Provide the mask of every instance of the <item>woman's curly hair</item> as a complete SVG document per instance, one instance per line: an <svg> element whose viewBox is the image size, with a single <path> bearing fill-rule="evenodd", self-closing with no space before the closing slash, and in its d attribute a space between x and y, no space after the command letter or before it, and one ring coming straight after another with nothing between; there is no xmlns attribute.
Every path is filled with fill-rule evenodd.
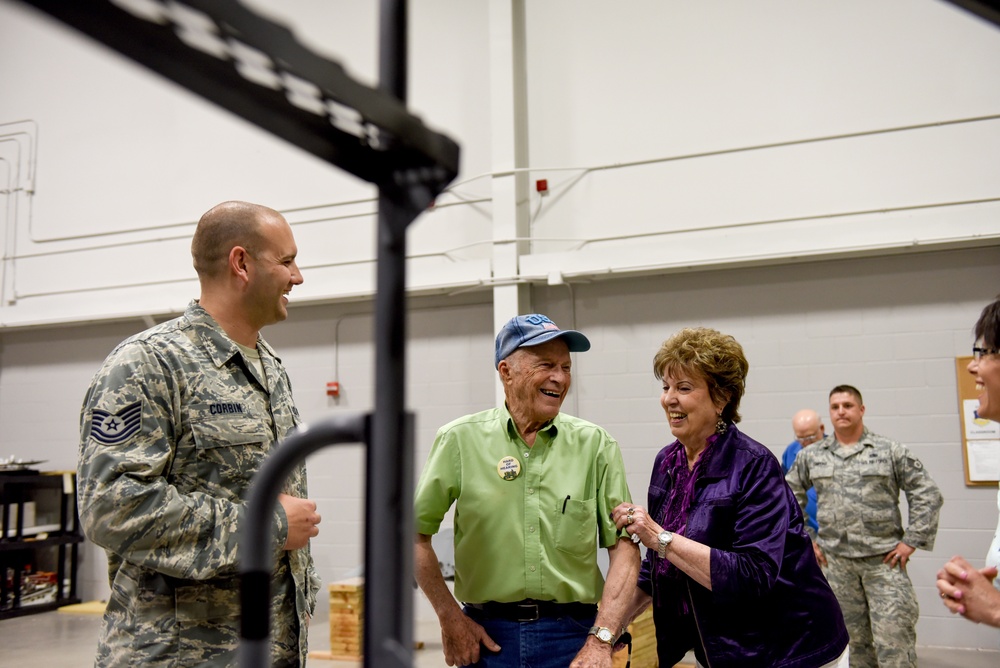
<svg viewBox="0 0 1000 668"><path fill-rule="evenodd" d="M749 366L742 347L734 337L709 328L686 328L677 332L665 341L654 356L653 369L655 377L660 380L670 371L680 370L698 374L706 379L710 396L714 402L725 404L721 417L727 422L737 423L742 419L737 408L744 393Z"/></svg>

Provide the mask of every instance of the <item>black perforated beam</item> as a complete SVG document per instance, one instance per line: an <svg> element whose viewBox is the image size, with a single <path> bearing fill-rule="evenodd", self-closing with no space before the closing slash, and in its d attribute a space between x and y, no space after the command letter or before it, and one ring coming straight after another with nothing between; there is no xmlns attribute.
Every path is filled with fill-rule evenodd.
<svg viewBox="0 0 1000 668"><path fill-rule="evenodd" d="M988 21L1000 26L1000 0L948 0L948 1L973 13Z"/></svg>
<svg viewBox="0 0 1000 668"><path fill-rule="evenodd" d="M393 96L354 81L338 63L320 56L300 44L289 29L259 16L234 0L187 0L166 3L158 0L22 0L137 62L310 153L369 182L392 189L418 182L436 196L457 174L459 150L455 141L429 129Z"/></svg>

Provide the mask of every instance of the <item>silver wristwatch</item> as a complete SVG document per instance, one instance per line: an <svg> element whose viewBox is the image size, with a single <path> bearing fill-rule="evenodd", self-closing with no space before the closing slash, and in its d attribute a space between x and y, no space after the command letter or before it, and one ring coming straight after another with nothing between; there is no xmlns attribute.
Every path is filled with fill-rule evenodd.
<svg viewBox="0 0 1000 668"><path fill-rule="evenodd" d="M661 558L665 558L666 547L673 541L673 533L665 530L659 533L657 538L658 542L657 551Z"/></svg>
<svg viewBox="0 0 1000 668"><path fill-rule="evenodd" d="M593 635L601 642L610 645L614 646L615 637L614 632L608 628L604 627L593 626L589 629L588 634Z"/></svg>

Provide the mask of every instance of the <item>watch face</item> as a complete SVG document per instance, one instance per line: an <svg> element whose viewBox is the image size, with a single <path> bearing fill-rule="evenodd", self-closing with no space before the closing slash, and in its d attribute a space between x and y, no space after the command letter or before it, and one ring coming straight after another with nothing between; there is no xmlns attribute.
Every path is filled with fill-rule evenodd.
<svg viewBox="0 0 1000 668"><path fill-rule="evenodd" d="M609 629L605 628L601 628L597 633L598 639L606 643L611 643L613 639L613 634Z"/></svg>

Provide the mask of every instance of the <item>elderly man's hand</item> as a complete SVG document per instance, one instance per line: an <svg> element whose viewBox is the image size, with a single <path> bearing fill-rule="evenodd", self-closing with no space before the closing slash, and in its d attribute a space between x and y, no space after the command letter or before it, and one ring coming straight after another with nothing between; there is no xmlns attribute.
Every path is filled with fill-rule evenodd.
<svg viewBox="0 0 1000 668"><path fill-rule="evenodd" d="M492 652L499 652L501 648L486 632L483 627L456 608L456 613L448 615L447 619L441 619L442 641L446 664L450 666L466 666L478 662L481 654L481 645Z"/></svg>
<svg viewBox="0 0 1000 668"><path fill-rule="evenodd" d="M570 668L610 668L612 665L612 648L611 646L601 642L592 636L588 636L587 640L570 665Z"/></svg>

